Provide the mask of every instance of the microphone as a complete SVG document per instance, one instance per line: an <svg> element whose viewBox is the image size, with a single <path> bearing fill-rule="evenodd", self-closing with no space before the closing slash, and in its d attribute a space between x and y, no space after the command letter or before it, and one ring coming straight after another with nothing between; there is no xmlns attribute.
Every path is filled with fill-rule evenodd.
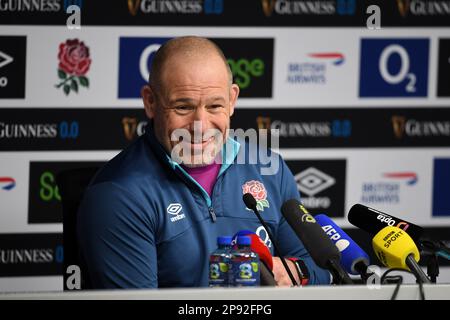
<svg viewBox="0 0 450 320"><path fill-rule="evenodd" d="M370 234L374 235L387 226L395 226L407 232L416 244L420 245L420 238L424 231L424 229L412 223L363 205L359 204L353 205L348 214L348 221L355 226L370 233Z"/></svg>
<svg viewBox="0 0 450 320"><path fill-rule="evenodd" d="M334 222L334 221L324 214L315 215L315 219L329 238L336 246L341 254L341 264L347 273L355 275L359 274L366 283L369 276L367 273L367 269L370 263L369 257L365 251L338 226Z"/></svg>
<svg viewBox="0 0 450 320"><path fill-rule="evenodd" d="M316 264L320 267L328 270L333 274L333 278L337 283L348 284L354 284L340 264L341 255L334 243L329 239L320 226L313 217L299 201L295 199L292 199L287 201L282 205L281 212L298 237L302 242Z"/></svg>
<svg viewBox="0 0 450 320"><path fill-rule="evenodd" d="M282 256L276 241L275 240L275 239L272 235L269 228L262 218L260 214L257 209L257 204L256 200L251 193L247 193L243 195L243 200L247 208L253 211L266 231L274 247L275 253L279 256L284 268L292 282L293 286L298 286L298 285L288 266L286 262Z"/></svg>
<svg viewBox="0 0 450 320"><path fill-rule="evenodd" d="M272 272L273 266L273 261L271 253L269 249L261 239L258 235L251 231L247 230L241 230L233 236L233 240L236 240L238 236L246 236L250 237L251 241L251 250L259 255L260 261L260 280L262 286L276 286L276 282L274 276Z"/></svg>
<svg viewBox="0 0 450 320"><path fill-rule="evenodd" d="M409 270L414 274L417 280L423 283L431 283L431 282L417 263L420 259L419 251L413 240L407 232L399 228L392 226L387 226L376 234L372 241L373 250L382 263L389 268L397 268Z"/></svg>

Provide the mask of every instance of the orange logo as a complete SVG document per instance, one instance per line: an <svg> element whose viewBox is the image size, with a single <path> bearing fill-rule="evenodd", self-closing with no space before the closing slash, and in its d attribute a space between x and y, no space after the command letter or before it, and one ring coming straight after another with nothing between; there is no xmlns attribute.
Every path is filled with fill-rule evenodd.
<svg viewBox="0 0 450 320"><path fill-rule="evenodd" d="M405 232L409 226L409 224L405 222L399 222L397 225L397 227L404 230Z"/></svg>

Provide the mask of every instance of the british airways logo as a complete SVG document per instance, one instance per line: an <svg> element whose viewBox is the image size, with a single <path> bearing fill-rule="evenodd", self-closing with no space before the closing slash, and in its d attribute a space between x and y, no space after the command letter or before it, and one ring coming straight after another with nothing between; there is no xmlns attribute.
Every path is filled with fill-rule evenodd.
<svg viewBox="0 0 450 320"><path fill-rule="evenodd" d="M401 190L406 185L408 189L416 185L418 181L418 177L417 173L408 171L402 172L388 172L382 174L383 180L379 181L364 182L362 188L362 193L361 202L368 204L377 204L384 203L395 204L400 203L401 197Z"/></svg>
<svg viewBox="0 0 450 320"><path fill-rule="evenodd" d="M329 78L329 74L330 72L334 73L344 64L345 60L344 54L337 52L313 52L306 55L308 58L303 61L297 61L289 62L287 68L287 81L289 84L304 85L326 85L330 79Z"/></svg>
<svg viewBox="0 0 450 320"><path fill-rule="evenodd" d="M404 180L409 185L414 185L417 183L418 179L418 177L416 173L412 172L395 172L391 173L387 173L383 174L383 176L388 178L395 179Z"/></svg>
<svg viewBox="0 0 450 320"><path fill-rule="evenodd" d="M344 55L342 53L334 52L326 52L324 53L313 53L309 54L310 57L324 60L325 61L330 61L334 64L332 65L340 65L344 63L345 59Z"/></svg>
<svg viewBox="0 0 450 320"><path fill-rule="evenodd" d="M16 182L14 178L10 177L0 177L0 187L2 190L6 190L8 191L12 189L16 186Z"/></svg>

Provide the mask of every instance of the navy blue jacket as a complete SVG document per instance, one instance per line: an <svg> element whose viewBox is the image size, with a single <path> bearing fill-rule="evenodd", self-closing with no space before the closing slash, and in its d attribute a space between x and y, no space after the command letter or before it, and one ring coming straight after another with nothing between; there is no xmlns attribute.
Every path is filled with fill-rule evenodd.
<svg viewBox="0 0 450 320"><path fill-rule="evenodd" d="M302 258L310 271L310 284L330 284L329 272L319 268L312 260L305 248L280 213L281 204L292 198L300 199L292 174L280 156L274 153L280 162L278 170L271 175L262 175L261 170L264 166L259 163L236 164L243 152L255 151L254 146L247 143L241 144L231 139L226 140L227 152L223 152L223 162L211 196L176 163L172 161L154 136L153 129L149 124L145 134L110 161L100 170L87 189L78 213L77 232L81 255L88 269L93 288L199 287L208 285L208 257L216 247L217 236L232 235L243 229L254 231L274 250L264 229L253 212L248 210L242 200L243 187L261 183L257 197L262 216L277 239L283 255Z"/></svg>

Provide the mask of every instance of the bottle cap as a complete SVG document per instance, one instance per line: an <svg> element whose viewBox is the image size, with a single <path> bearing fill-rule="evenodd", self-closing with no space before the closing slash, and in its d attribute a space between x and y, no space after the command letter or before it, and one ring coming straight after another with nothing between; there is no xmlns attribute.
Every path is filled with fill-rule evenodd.
<svg viewBox="0 0 450 320"><path fill-rule="evenodd" d="M237 244L240 245L251 245L251 238L247 236L238 236L237 239Z"/></svg>
<svg viewBox="0 0 450 320"><path fill-rule="evenodd" d="M217 239L217 244L220 245L231 245L232 241L232 237L230 236L219 236Z"/></svg>

